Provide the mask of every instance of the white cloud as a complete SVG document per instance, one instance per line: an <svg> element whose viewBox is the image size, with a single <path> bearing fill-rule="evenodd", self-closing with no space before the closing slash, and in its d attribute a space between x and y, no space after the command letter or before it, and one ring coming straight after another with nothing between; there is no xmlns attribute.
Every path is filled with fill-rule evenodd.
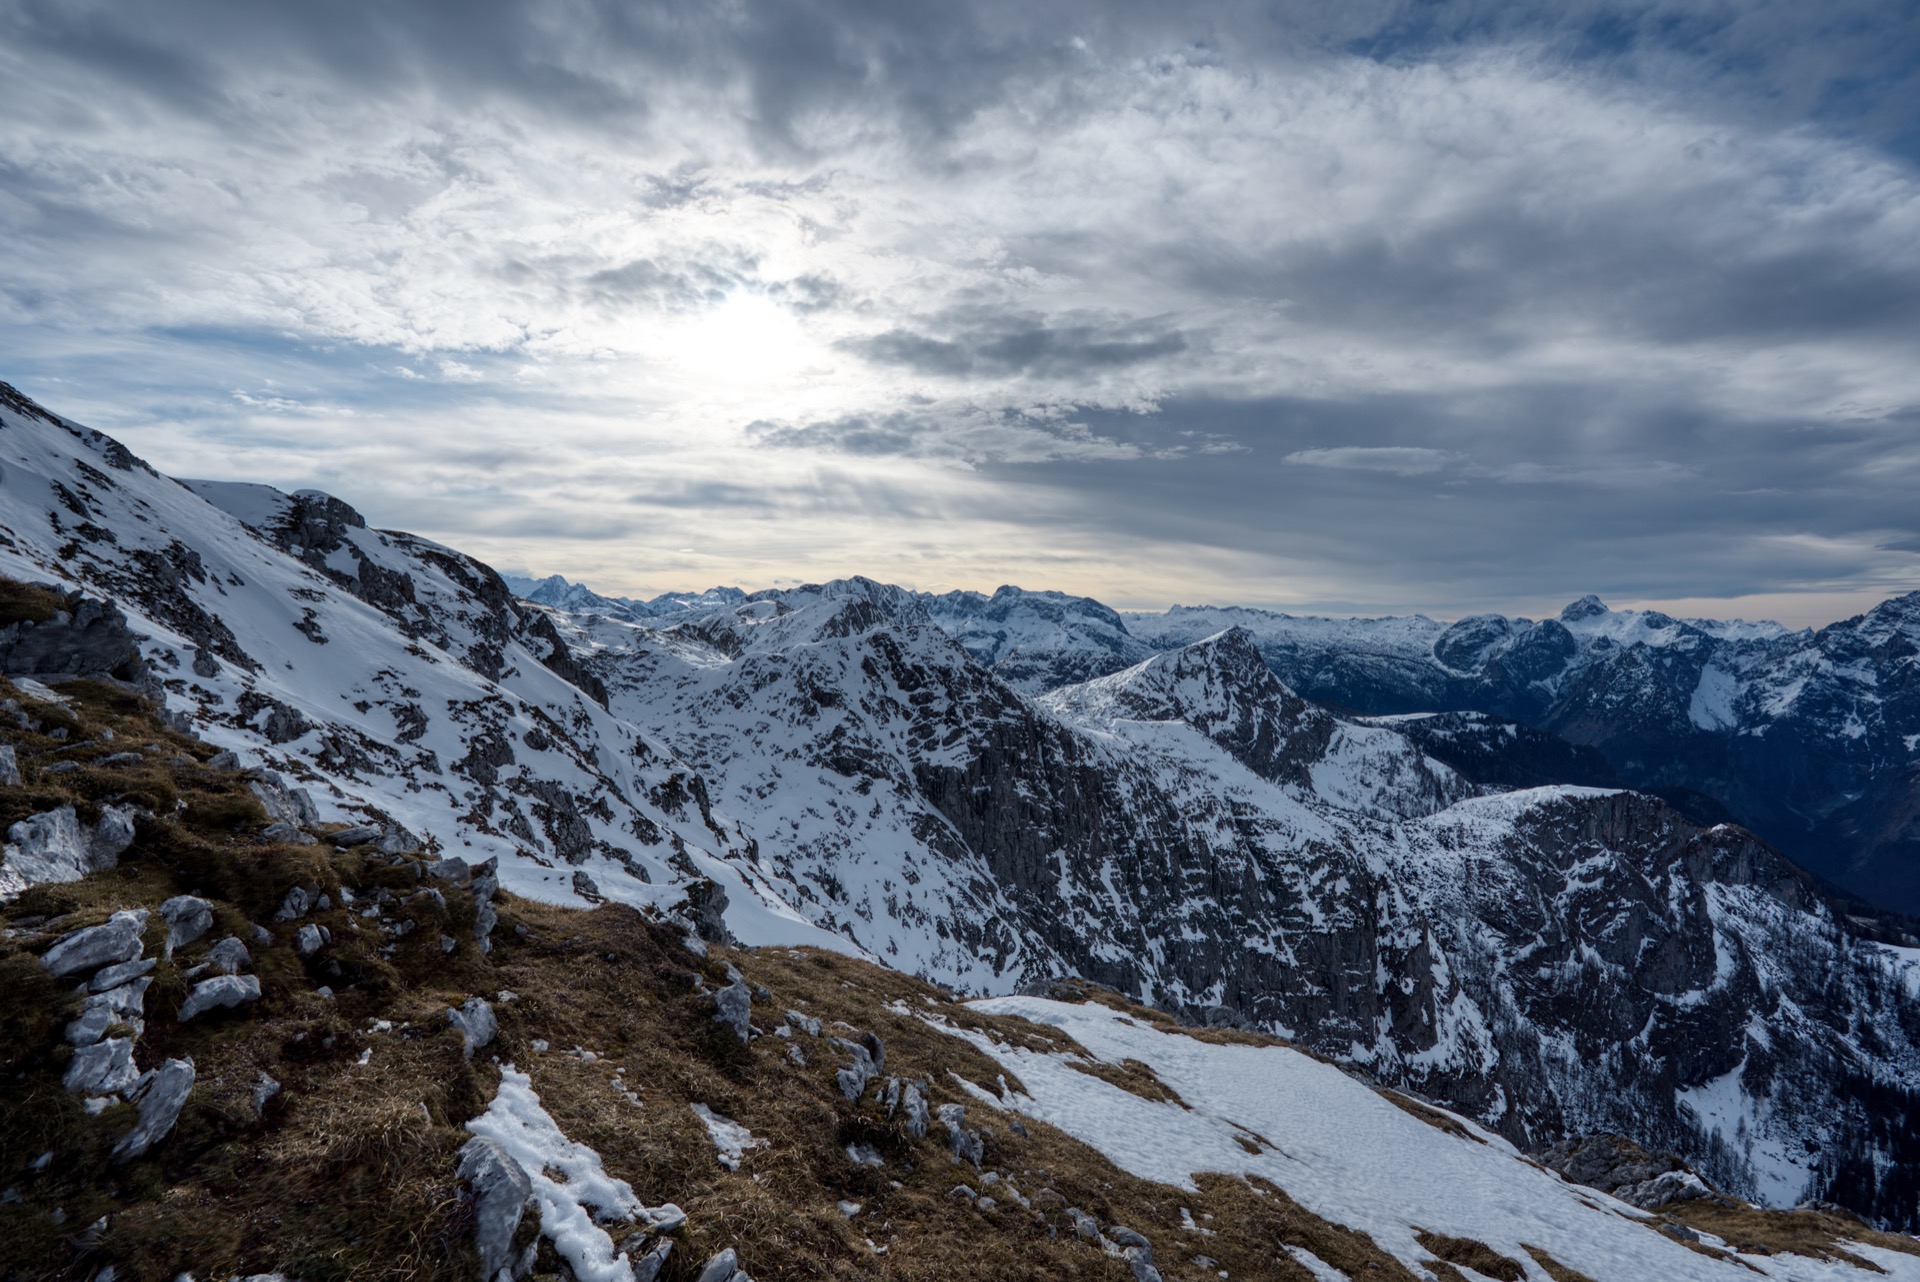
<svg viewBox="0 0 1920 1282"><path fill-rule="evenodd" d="M1401 476L1418 476L1436 473L1459 461L1461 456L1452 452L1422 447L1328 447L1296 451L1285 456L1283 461L1289 464L1329 469L1388 473Z"/></svg>

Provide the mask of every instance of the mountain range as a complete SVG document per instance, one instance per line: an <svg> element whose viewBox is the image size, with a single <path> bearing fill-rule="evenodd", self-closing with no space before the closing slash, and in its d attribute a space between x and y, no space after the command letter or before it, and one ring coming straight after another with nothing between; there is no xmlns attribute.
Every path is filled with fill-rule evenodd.
<svg viewBox="0 0 1920 1282"><path fill-rule="evenodd" d="M307 791L319 820L372 826L444 856L497 860L502 887L536 900L642 906L724 942L831 947L977 995L1045 991L1067 977L1107 985L1194 1025L1257 1029L1465 1114L1529 1152L1602 1131L1677 1151L1723 1188L1776 1205L1829 1200L1897 1228L1920 1224L1920 948L1892 909L1912 906L1920 595L1815 633L1612 611L1588 597L1551 620L1316 620L1238 608L1123 615L1084 598L1015 589L927 596L859 578L789 589L616 600L555 579L511 583L477 560L408 533L375 530L338 497L162 476L125 448L0 386L0 575L80 594L48 620L11 622L0 639L8 672L38 682L81 671L80 602L103 601L88 626L137 638L118 678L163 700L176 724Z"/></svg>

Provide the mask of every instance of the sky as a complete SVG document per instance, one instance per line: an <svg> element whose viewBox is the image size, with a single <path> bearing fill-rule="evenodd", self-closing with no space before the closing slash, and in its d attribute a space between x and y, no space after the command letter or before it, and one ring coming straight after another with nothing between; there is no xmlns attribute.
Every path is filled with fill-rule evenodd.
<svg viewBox="0 0 1920 1282"><path fill-rule="evenodd" d="M1129 608L1238 603L1321 613L1546 613L1589 591L1620 604L1821 624L1920 584L1920 0L1563 0L1559 2L906 0L129 2L0 0L0 378L177 474L327 489L382 526L424 533L515 573L561 573L612 595L862 575L926 590L1054 587Z"/></svg>

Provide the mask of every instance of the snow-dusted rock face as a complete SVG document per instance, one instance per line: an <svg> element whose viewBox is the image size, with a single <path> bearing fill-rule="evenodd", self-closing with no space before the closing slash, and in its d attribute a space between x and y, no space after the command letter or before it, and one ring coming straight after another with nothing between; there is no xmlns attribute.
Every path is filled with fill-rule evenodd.
<svg viewBox="0 0 1920 1282"><path fill-rule="evenodd" d="M1806 876L1739 829L1699 830L1654 798L1562 786L1487 796L1387 725L1343 721L1286 689L1245 631L1232 631L1030 702L984 671L904 593L859 580L753 597L737 608L658 630L588 620L571 623L618 712L675 741L716 788L715 804L755 836L758 867L799 908L895 963L979 990L1002 991L1063 973L1095 978L1196 1018L1260 1024L1465 1109L1527 1146L1591 1130L1626 1130L1686 1153L1727 1186L1789 1201L1849 1179L1833 1154L1877 1152L1883 1166L1905 1142L1871 1137L1875 1091L1915 1102L1920 1070L1914 1008L1876 946L1850 939ZM1879 1034L1856 1027L1877 1008L1904 1012ZM1730 1089L1738 1117L1696 1093ZM1898 1218L1904 1194L1874 1204Z"/></svg>
<svg viewBox="0 0 1920 1282"><path fill-rule="evenodd" d="M1687 805L1698 816L1717 807L1773 841L1808 868L1875 902L1910 913L1920 908L1920 592L1817 631L1791 632L1775 624L1676 619L1657 612L1612 611L1591 595L1541 622L1482 615L1445 625L1424 618L1352 620L1300 618L1258 610L1177 608L1163 615L1122 615L1130 634L1161 648L1187 643L1230 623L1250 630L1275 673L1307 698L1377 714L1474 709L1535 726L1600 752L1625 784L1677 796L1700 793L1706 803Z"/></svg>
<svg viewBox="0 0 1920 1282"><path fill-rule="evenodd" d="M326 820L394 822L448 854L500 858L502 883L551 898L567 898L575 864L631 902L672 902L690 877L711 876L741 839L703 809L704 786L671 753L604 709L600 692L539 610L519 602L492 570L468 557L410 535L372 530L346 503L313 492L289 496L259 485L171 481L117 443L11 394L0 403L0 574L27 581L51 581L104 596L125 612L149 674L199 733L254 762L300 777Z"/></svg>
<svg viewBox="0 0 1920 1282"><path fill-rule="evenodd" d="M988 597L979 593L959 591L925 598L929 617L958 641L971 657L1017 690L1030 695L1110 673L1142 661L1152 654L1154 648L1131 636L1117 612L1094 600L1055 592L1035 592L1004 585Z"/></svg>

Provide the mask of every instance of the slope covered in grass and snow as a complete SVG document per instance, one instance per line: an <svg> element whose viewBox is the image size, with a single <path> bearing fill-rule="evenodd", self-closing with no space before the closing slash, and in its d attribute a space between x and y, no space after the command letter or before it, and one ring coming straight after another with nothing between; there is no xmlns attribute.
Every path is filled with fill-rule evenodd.
<svg viewBox="0 0 1920 1282"><path fill-rule="evenodd" d="M1474 1240L1520 1267L1529 1279L1550 1277L1534 1251L1601 1282L1775 1278L1811 1282L1868 1276L1858 1265L1787 1254L1735 1254L1724 1240L1706 1237L1706 1255L1657 1230L1661 1220L1529 1163L1503 1139L1463 1123L1448 1131L1423 1121L1336 1067L1284 1047L1212 1043L1144 1023L1105 1005L1010 996L971 1004L986 1013L1019 1017L1059 1029L1102 1062L1143 1064L1178 1100L1152 1100L1086 1073L1082 1058L973 1034L969 1038L1026 1087L1004 1098L982 1091L981 1098L1060 1128L1141 1178L1192 1189L1197 1173L1220 1172L1266 1179L1316 1216L1361 1232L1411 1267L1421 1271L1435 1256L1419 1239L1422 1232ZM1920 1278L1920 1256L1851 1241L1844 1248L1894 1278ZM1203 1253L1205 1238L1195 1234L1182 1245Z"/></svg>

